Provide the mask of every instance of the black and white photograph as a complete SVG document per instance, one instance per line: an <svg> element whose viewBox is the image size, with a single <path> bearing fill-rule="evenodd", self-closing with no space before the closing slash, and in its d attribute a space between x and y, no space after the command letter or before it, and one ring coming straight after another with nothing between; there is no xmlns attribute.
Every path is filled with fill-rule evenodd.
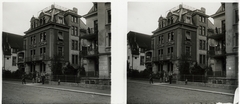
<svg viewBox="0 0 240 104"><path fill-rule="evenodd" d="M127 29L127 58L126 62L127 74L127 103L160 104L238 104L238 55L238 24L239 20L238 1L234 2L128 2Z"/></svg>
<svg viewBox="0 0 240 104"><path fill-rule="evenodd" d="M23 104L30 103L42 104L49 103L47 104L60 103L65 104L102 103L104 104L111 103L111 25L111 2L2 2L2 104L19 103Z"/></svg>

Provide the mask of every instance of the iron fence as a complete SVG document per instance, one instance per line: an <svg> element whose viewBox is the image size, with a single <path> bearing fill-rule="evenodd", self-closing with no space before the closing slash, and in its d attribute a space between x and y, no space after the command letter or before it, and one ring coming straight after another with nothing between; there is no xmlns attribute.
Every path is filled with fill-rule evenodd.
<svg viewBox="0 0 240 104"><path fill-rule="evenodd" d="M49 77L49 81L53 81L58 82L60 81L62 83L66 82L71 83L79 83L88 84L92 84L107 85L111 85L111 80L110 78L106 78L90 77L85 77L87 76L82 77L75 75L50 75Z"/></svg>
<svg viewBox="0 0 240 104"><path fill-rule="evenodd" d="M177 79L175 80L181 81L185 81L187 80L189 82L201 82L205 83L220 84L225 84L234 85L238 85L238 79L230 78L216 76L210 75L212 76L208 75L209 76L201 75L181 75L183 76L178 76L174 77Z"/></svg>

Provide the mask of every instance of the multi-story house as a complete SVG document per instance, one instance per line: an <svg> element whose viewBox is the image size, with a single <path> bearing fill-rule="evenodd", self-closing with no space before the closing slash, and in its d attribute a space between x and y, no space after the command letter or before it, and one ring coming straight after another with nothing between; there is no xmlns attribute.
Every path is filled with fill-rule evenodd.
<svg viewBox="0 0 240 104"><path fill-rule="evenodd" d="M213 29L208 30L213 32L212 33L208 35L209 45L209 62L211 66L215 76L219 76L223 77L236 79L238 74L238 24L239 19L238 14L238 3L221 3L220 7L215 14L211 15L211 16L214 20L214 24L215 28Z"/></svg>
<svg viewBox="0 0 240 104"><path fill-rule="evenodd" d="M152 63L150 61L151 59L149 55L149 51L151 48L151 36L149 35L144 34L131 31L127 34L127 52L127 60L130 69L138 70L139 72L145 70L143 69L147 69L146 65L145 61L146 62L150 64ZM148 55L149 56L145 56L146 52Z"/></svg>
<svg viewBox="0 0 240 104"><path fill-rule="evenodd" d="M89 76L101 78L110 78L111 76L111 4L108 2L95 2L94 1L93 6L87 14L83 16L86 20L87 29L86 30L82 29L81 32L81 38L80 36L81 42L81 63L87 73L86 72L87 76Z"/></svg>
<svg viewBox="0 0 240 104"><path fill-rule="evenodd" d="M23 44L24 42L25 56L24 54L25 60L25 72L28 73L35 71L40 73L43 72L50 74L52 73L51 68L53 67L54 61L51 61L56 59L60 61L64 67L68 62L69 63L75 68L79 68L79 48L79 44L80 28L84 28L85 26L81 20L80 17L81 17L78 13L78 9L74 7L73 8L72 10L56 5L51 5L51 6L44 9L39 13L38 17L32 17L30 21L30 28L25 33L24 39ZM57 69L60 70L62 69Z"/></svg>
<svg viewBox="0 0 240 104"><path fill-rule="evenodd" d="M16 71L18 68L18 61L19 61L17 57L18 56L17 53L18 52L23 50L23 36L18 35L16 34L4 32L2 32L2 48L3 52L2 57L2 62L3 68L1 69L5 70Z"/></svg>
<svg viewBox="0 0 240 104"><path fill-rule="evenodd" d="M202 67L206 67L207 65L207 30L211 24L209 20L208 19L209 16L205 14L206 10L202 7L200 10L181 4L179 6L172 8L174 9L169 10L167 15L164 19L161 15L158 21L158 28L154 31L153 32L152 40L153 54L152 52L153 60L152 58L153 64L153 71L154 73L161 72L167 72L165 73L171 72L175 74L179 74L178 66L179 68L179 59L181 59L181 57L187 57L187 60L193 65L197 63Z"/></svg>

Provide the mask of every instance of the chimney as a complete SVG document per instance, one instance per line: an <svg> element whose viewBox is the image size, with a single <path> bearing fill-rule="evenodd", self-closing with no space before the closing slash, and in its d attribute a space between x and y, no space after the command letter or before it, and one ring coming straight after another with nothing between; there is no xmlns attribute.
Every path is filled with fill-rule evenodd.
<svg viewBox="0 0 240 104"><path fill-rule="evenodd" d="M204 7L201 7L201 11L205 14L206 10Z"/></svg>
<svg viewBox="0 0 240 104"><path fill-rule="evenodd" d="M55 5L53 3L51 6L51 9L55 8Z"/></svg>
<svg viewBox="0 0 240 104"><path fill-rule="evenodd" d="M75 7L73 7L73 11L76 13L78 13L78 9Z"/></svg>
<svg viewBox="0 0 240 104"><path fill-rule="evenodd" d="M179 8L183 8L183 5L181 4L180 3Z"/></svg>

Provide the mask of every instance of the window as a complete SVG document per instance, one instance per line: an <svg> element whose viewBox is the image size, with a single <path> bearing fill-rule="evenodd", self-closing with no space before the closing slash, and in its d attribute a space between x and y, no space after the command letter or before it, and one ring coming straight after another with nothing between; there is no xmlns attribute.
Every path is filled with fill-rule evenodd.
<svg viewBox="0 0 240 104"><path fill-rule="evenodd" d="M78 41L76 40L72 40L72 50L78 50Z"/></svg>
<svg viewBox="0 0 240 104"><path fill-rule="evenodd" d="M12 66L16 66L16 56L13 56L12 59Z"/></svg>
<svg viewBox="0 0 240 104"><path fill-rule="evenodd" d="M78 55L72 55L72 64L78 64Z"/></svg>
<svg viewBox="0 0 240 104"><path fill-rule="evenodd" d="M238 33L235 33L235 46L238 46Z"/></svg>
<svg viewBox="0 0 240 104"><path fill-rule="evenodd" d="M108 23L111 23L111 10L106 11L108 12Z"/></svg>
<svg viewBox="0 0 240 104"><path fill-rule="evenodd" d="M143 53L145 52L145 49L144 48L140 48L140 52Z"/></svg>
<svg viewBox="0 0 240 104"><path fill-rule="evenodd" d="M160 55L161 54L159 49L158 51L158 55Z"/></svg>
<svg viewBox="0 0 240 104"><path fill-rule="evenodd" d="M171 39L170 38L171 33L168 33L168 41L170 42Z"/></svg>
<svg viewBox="0 0 240 104"><path fill-rule="evenodd" d="M71 34L74 35L74 26L72 26L71 29Z"/></svg>
<svg viewBox="0 0 240 104"><path fill-rule="evenodd" d="M36 43L36 38L34 34L33 38L33 42Z"/></svg>
<svg viewBox="0 0 240 104"><path fill-rule="evenodd" d="M174 32L171 32L171 41L175 40L174 39Z"/></svg>
<svg viewBox="0 0 240 104"><path fill-rule="evenodd" d="M191 41L191 35L189 31L186 31L185 38L186 36L186 41Z"/></svg>
<svg viewBox="0 0 240 104"><path fill-rule="evenodd" d="M185 22L186 23L190 23L191 21L191 19L188 15Z"/></svg>
<svg viewBox="0 0 240 104"><path fill-rule="evenodd" d="M109 44L107 45L111 46L111 33L108 33L108 42Z"/></svg>
<svg viewBox="0 0 240 104"><path fill-rule="evenodd" d="M238 23L239 19L238 12L238 10L235 10L235 23Z"/></svg>
<svg viewBox="0 0 240 104"><path fill-rule="evenodd" d="M59 23L62 24L63 24L63 17L59 17Z"/></svg>
<svg viewBox="0 0 240 104"><path fill-rule="evenodd" d="M186 51L185 49L186 55L192 56L191 55L191 47L187 46L186 47Z"/></svg>
<svg viewBox="0 0 240 104"><path fill-rule="evenodd" d="M163 56L163 49L161 49L161 56Z"/></svg>
<svg viewBox="0 0 240 104"><path fill-rule="evenodd" d="M74 17L72 15L72 22L74 22Z"/></svg>
<svg viewBox="0 0 240 104"><path fill-rule="evenodd" d="M201 16L200 15L199 21L205 23L205 17Z"/></svg>
<svg viewBox="0 0 240 104"><path fill-rule="evenodd" d="M144 56L140 56L140 65L144 65Z"/></svg>
<svg viewBox="0 0 240 104"><path fill-rule="evenodd" d="M206 48L206 41L204 40L199 40L199 49L201 50L205 50Z"/></svg>
<svg viewBox="0 0 240 104"><path fill-rule="evenodd" d="M94 23L94 33L98 33L98 20L95 20Z"/></svg>
<svg viewBox="0 0 240 104"><path fill-rule="evenodd" d="M78 36L78 29L79 28L75 27L75 31L74 35L77 36Z"/></svg>
<svg viewBox="0 0 240 104"><path fill-rule="evenodd" d="M200 35L204 35L205 37L205 27L204 26L200 26L200 33L199 31Z"/></svg>
<svg viewBox="0 0 240 104"><path fill-rule="evenodd" d="M64 37L63 39L63 33L62 32L58 32L58 41L63 41Z"/></svg>
<svg viewBox="0 0 240 104"><path fill-rule="evenodd" d="M43 47L41 48L40 49L40 55L44 55L46 53L46 49L47 48Z"/></svg>
<svg viewBox="0 0 240 104"><path fill-rule="evenodd" d="M42 32L44 33L40 33L40 42L46 41L46 32Z"/></svg>
<svg viewBox="0 0 240 104"><path fill-rule="evenodd" d="M59 56L63 56L63 47L58 47L58 54Z"/></svg>
<svg viewBox="0 0 240 104"><path fill-rule="evenodd" d="M202 64L206 64L206 55L204 55L200 54L199 57L199 63Z"/></svg>
<svg viewBox="0 0 240 104"><path fill-rule="evenodd" d="M76 55L72 55L72 64L74 64L75 56Z"/></svg>

